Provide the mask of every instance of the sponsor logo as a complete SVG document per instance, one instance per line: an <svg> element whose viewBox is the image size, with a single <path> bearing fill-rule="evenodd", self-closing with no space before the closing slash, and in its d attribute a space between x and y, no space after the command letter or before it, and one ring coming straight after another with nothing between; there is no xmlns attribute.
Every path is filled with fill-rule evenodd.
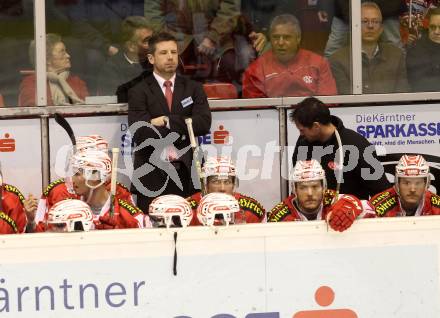
<svg viewBox="0 0 440 318"><path fill-rule="evenodd" d="M303 77L303 81L308 84L312 84L313 83L313 79L312 76L307 75Z"/></svg>
<svg viewBox="0 0 440 318"><path fill-rule="evenodd" d="M306 310L297 312L293 314L292 318L316 318L321 317L336 318L334 317L343 318L356 318L358 317L355 311L347 308L335 309L326 308L324 309ZM335 298L335 294L332 288L327 286L320 286L315 293L315 300L318 305L322 307L326 307L331 305ZM249 313L244 316L244 318L281 318L280 312L260 312L256 313ZM238 318L232 315L223 313L218 313L210 318ZM193 317L187 316L176 316L173 318L191 318Z"/></svg>
<svg viewBox="0 0 440 318"><path fill-rule="evenodd" d="M5 133L3 138L0 139L0 152L14 152L16 149L16 144L15 139L11 138L11 136L9 133Z"/></svg>
<svg viewBox="0 0 440 318"><path fill-rule="evenodd" d="M212 144L227 145L231 145L233 140L231 135L229 131L225 129L224 125L220 124L218 127L218 129L213 132L203 136L199 136L198 139L199 144Z"/></svg>

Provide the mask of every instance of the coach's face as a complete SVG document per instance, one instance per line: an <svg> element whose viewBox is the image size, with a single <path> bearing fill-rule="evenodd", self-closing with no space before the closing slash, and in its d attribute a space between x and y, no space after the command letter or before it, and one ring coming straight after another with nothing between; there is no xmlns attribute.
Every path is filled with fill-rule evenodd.
<svg viewBox="0 0 440 318"><path fill-rule="evenodd" d="M302 136L309 142L313 142L319 140L320 132L321 131L319 123L315 122L313 124L310 128L302 125L299 122L295 121L295 125L299 131L301 137Z"/></svg>
<svg viewBox="0 0 440 318"><path fill-rule="evenodd" d="M148 54L149 62L153 65L155 73L161 76L166 79L171 78L176 72L178 64L178 54L177 43L174 41L164 41L156 43L155 50L152 54Z"/></svg>

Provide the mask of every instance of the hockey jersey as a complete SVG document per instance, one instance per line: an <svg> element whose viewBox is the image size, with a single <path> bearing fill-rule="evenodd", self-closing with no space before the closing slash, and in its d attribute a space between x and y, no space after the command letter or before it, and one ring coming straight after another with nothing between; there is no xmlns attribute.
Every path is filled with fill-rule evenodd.
<svg viewBox="0 0 440 318"><path fill-rule="evenodd" d="M242 223L261 223L266 221L266 212L263 206L255 199L237 192L232 195L237 199L241 210L242 211L235 213L234 217L235 223L239 224ZM190 225L202 225L199 221L197 217L197 208L202 198L201 192L198 192L187 199L190 203L193 211L193 216Z"/></svg>
<svg viewBox="0 0 440 318"><path fill-rule="evenodd" d="M24 201L25 199L21 192L15 187L11 185L7 184L3 184L1 194L2 195L0 209L0 234L9 234L24 233L26 228L27 223L27 219L26 214L24 208Z"/></svg>
<svg viewBox="0 0 440 318"><path fill-rule="evenodd" d="M392 187L374 196L369 200L366 208L373 214L374 214L378 217L393 217L406 216L406 212L402 209L399 197L394 187ZM437 195L429 191L425 191L424 197L419 204L414 216L435 215L440 215L440 196Z"/></svg>

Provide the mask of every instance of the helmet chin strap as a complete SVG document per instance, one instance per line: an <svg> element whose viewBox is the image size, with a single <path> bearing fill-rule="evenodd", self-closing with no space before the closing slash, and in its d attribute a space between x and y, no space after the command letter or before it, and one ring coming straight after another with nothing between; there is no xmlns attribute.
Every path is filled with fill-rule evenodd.
<svg viewBox="0 0 440 318"><path fill-rule="evenodd" d="M87 187L93 190L99 187L105 183L104 179L103 181L102 179L99 184L95 185L93 185L89 184L89 180L86 180L85 183Z"/></svg>
<svg viewBox="0 0 440 318"><path fill-rule="evenodd" d="M86 203L90 205L90 201L93 195L94 191L93 187L92 189L91 187L90 190L85 197L86 201Z"/></svg>

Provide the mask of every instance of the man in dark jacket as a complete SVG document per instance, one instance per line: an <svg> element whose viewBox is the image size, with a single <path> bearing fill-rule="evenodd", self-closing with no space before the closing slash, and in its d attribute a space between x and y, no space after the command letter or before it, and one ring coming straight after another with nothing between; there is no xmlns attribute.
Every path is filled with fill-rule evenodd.
<svg viewBox="0 0 440 318"><path fill-rule="evenodd" d="M319 0L318 5L319 9L318 16L321 22L327 22L332 19L331 30L324 54L327 57L331 56L338 49L348 44L348 37L350 33L350 21L351 17L350 4L350 0ZM403 1L399 0L371 0L371 2L375 2L380 8L383 16L384 34L384 40L390 42L398 47L402 47L400 36L398 16L405 10ZM367 1L362 0L363 3Z"/></svg>
<svg viewBox="0 0 440 318"><path fill-rule="evenodd" d="M302 101L289 116L300 132L300 136L297 141L292 159L293 167L298 160L306 160L315 159L319 161L326 173L328 188L336 190L336 185L340 180L340 193L352 194L361 199L367 199L371 196L386 189L390 185L385 176L383 167L377 158L374 146L369 143L364 137L352 130L345 128L339 117L331 116L328 107L319 100L313 97L309 97ZM339 132L344 157L342 165L338 156L339 148L337 136ZM342 178L336 179L342 166Z"/></svg>
<svg viewBox="0 0 440 318"><path fill-rule="evenodd" d="M149 204L156 196L167 194L174 194L187 197L196 192L192 177L193 156L187 127L184 120L191 117L194 134L198 136L208 133L211 125L211 115L206 95L200 83L187 79L176 74L178 59L177 41L173 36L167 33L160 33L150 38L148 59L153 66L153 74L146 77L128 91L128 121L130 125L130 131L136 146L133 153L134 161L134 169L132 179L132 191L137 194L137 204L144 212L148 211Z"/></svg>
<svg viewBox="0 0 440 318"><path fill-rule="evenodd" d="M430 91L440 91L440 8L436 8L430 12L428 34L423 34L421 39L416 42L415 46L408 50L407 63L408 79L413 92Z"/></svg>
<svg viewBox="0 0 440 318"><path fill-rule="evenodd" d="M390 43L379 42L380 37L384 30L382 14L377 4L373 2L363 2L361 8L361 14L362 58L362 91L364 94L385 93L406 92L409 90L406 71L405 58L402 50ZM337 50L329 59L333 74L337 84L339 94L352 94L352 69L350 56L352 51L349 45Z"/></svg>
<svg viewBox="0 0 440 318"><path fill-rule="evenodd" d="M98 89L98 95L115 95L117 89L120 85L129 81L140 75L144 71L148 71L152 72L152 66L147 59L148 41L152 35L153 31L146 18L141 16L130 16L125 19L122 24L121 39L120 39L122 50L107 60L99 74Z"/></svg>

